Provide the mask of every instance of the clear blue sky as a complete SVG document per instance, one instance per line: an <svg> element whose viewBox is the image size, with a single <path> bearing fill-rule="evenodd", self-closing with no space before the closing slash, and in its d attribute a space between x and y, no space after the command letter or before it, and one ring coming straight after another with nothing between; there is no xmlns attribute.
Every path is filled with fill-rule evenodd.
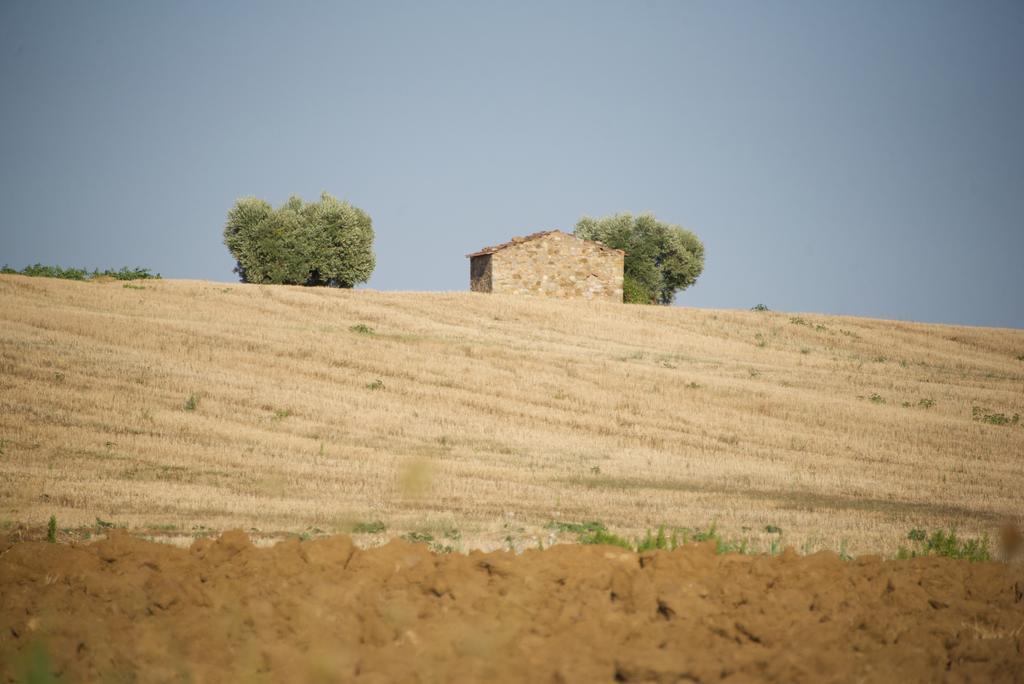
<svg viewBox="0 0 1024 684"><path fill-rule="evenodd" d="M683 306L747 308L762 302L775 309L1024 328L1024 2L978 2L463 2L8 2L0 3L0 261L17 267L36 262L93 267L148 266L168 277L233 280L232 261L220 239L224 217L237 196L257 195L277 205L293 193L312 200L324 189L368 211L374 219L378 265L369 287L388 290L466 290L469 251L539 229L571 229L580 216L646 211L695 231L707 245L706 269L698 284L676 299Z"/></svg>

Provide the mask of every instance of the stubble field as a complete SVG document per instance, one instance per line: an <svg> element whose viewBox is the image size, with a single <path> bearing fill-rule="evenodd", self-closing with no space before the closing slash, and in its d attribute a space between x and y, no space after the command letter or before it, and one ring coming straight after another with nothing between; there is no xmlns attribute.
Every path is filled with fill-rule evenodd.
<svg viewBox="0 0 1024 684"><path fill-rule="evenodd" d="M54 514L64 535L108 523L186 543L216 531L241 527L258 539L354 531L362 546L410 532L456 550L537 547L566 538L555 523L598 520L629 538L662 524L671 529L716 527L722 536L756 549L792 545L800 551L894 552L912 528L956 527L964 535L992 534L1003 521L1020 519L1024 486L1024 424L1012 420L1024 411L1024 332L799 314L590 304L464 293L386 293L172 281L81 283L5 275L0 280L0 516L5 527L41 527Z"/></svg>
<svg viewBox="0 0 1024 684"><path fill-rule="evenodd" d="M0 275L0 680L203 681L1019 681L1024 670L1024 564L941 559L886 560L914 530L956 529L962 537L994 536L1000 524L1020 522L1024 443L1024 333L773 312L691 310L543 301L487 295L353 292L192 282L78 283ZM612 547L559 544L598 529L633 540L662 525L672 544L706 536L713 523L718 540L638 553ZM41 541L52 515L54 544Z"/></svg>

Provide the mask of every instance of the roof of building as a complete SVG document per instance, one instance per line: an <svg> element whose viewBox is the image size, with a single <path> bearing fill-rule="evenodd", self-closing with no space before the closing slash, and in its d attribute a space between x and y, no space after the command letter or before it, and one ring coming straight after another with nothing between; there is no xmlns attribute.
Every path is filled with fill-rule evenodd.
<svg viewBox="0 0 1024 684"><path fill-rule="evenodd" d="M492 254L508 247L541 238L552 234L559 233L575 239L587 241L599 246L602 250L624 254L626 253L622 250L609 247L598 241L587 240L555 229L556 230L543 231L534 233L521 237L513 237L510 241L496 245L484 248L478 251L465 255L471 258L473 257Z"/></svg>

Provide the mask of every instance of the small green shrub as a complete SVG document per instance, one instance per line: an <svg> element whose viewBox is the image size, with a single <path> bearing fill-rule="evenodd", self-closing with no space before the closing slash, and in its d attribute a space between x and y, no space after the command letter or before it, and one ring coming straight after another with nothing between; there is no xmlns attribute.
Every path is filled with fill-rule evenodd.
<svg viewBox="0 0 1024 684"><path fill-rule="evenodd" d="M360 323L350 327L349 330L354 333L366 335L371 335L375 334L374 329L364 324Z"/></svg>
<svg viewBox="0 0 1024 684"><path fill-rule="evenodd" d="M790 323L795 325L799 325L808 326L810 325L806 320L801 317L790 317Z"/></svg>
<svg viewBox="0 0 1024 684"><path fill-rule="evenodd" d="M948 531L936 530L930 536L924 529L912 529L906 537L912 543L910 547L901 547L897 554L897 558L904 559L927 556L937 556L958 559L964 559L974 562L991 560L990 542L986 534L979 538L959 538L954 528Z"/></svg>
<svg viewBox="0 0 1024 684"><path fill-rule="evenodd" d="M886 400L880 395L876 393L874 393L869 397L869 401L876 404L885 404Z"/></svg>
<svg viewBox="0 0 1024 684"><path fill-rule="evenodd" d="M384 385L383 380L379 378L368 384L367 383L366 388L370 390L375 390L373 391L384 389Z"/></svg>
<svg viewBox="0 0 1024 684"><path fill-rule="evenodd" d="M765 532L772 534L782 534L782 529L776 525L770 524L765 527Z"/></svg>
<svg viewBox="0 0 1024 684"><path fill-rule="evenodd" d="M598 531L606 531L607 529L603 523L596 521L577 523L555 521L551 521L544 527L560 532L568 532L577 534L590 533Z"/></svg>
<svg viewBox="0 0 1024 684"><path fill-rule="evenodd" d="M57 527L57 520L55 515L51 515L48 522L47 531L47 542L52 543L56 543Z"/></svg>
<svg viewBox="0 0 1024 684"><path fill-rule="evenodd" d="M989 414L989 409L976 406L972 408L972 418L976 421L994 425L1015 425L1019 422L1020 418L1019 414L1015 413L1011 416L1006 414L993 412Z"/></svg>
<svg viewBox="0 0 1024 684"><path fill-rule="evenodd" d="M361 522L356 523L353 527L353 533L360 534L377 534L385 532L387 529L386 525L382 521L374 520L375 521Z"/></svg>
<svg viewBox="0 0 1024 684"><path fill-rule="evenodd" d="M641 552L653 550L669 550L674 547L670 546L670 542L665 533L665 528L662 524L658 529L657 534L653 535L650 529L647 530L645 538L637 541L636 548L636 552Z"/></svg>
<svg viewBox="0 0 1024 684"><path fill-rule="evenodd" d="M935 400L928 398L923 398L918 401L918 406L925 409L931 409L935 404Z"/></svg>
<svg viewBox="0 0 1024 684"><path fill-rule="evenodd" d="M131 269L123 267L117 271L109 270L101 272L94 271L93 277L98 276L111 277L118 280L133 280L156 279L162 279L160 273L152 274L148 268L137 268Z"/></svg>
<svg viewBox="0 0 1024 684"><path fill-rule="evenodd" d="M760 303L751 308L751 311L766 312L770 311L769 307L762 303Z"/></svg>
<svg viewBox="0 0 1024 684"><path fill-rule="evenodd" d="M427 532L411 531L402 536L402 538L412 543L430 543L434 541L433 535Z"/></svg>
<svg viewBox="0 0 1024 684"><path fill-rule="evenodd" d="M192 526L192 536L197 539L200 538L208 538L216 536L217 532L213 529L203 524L202 524Z"/></svg>
<svg viewBox="0 0 1024 684"><path fill-rule="evenodd" d="M34 277L44 277L73 280L83 281L88 279L88 271L84 269L72 268L63 268L59 266L45 266L38 263L33 265L27 266L20 272L23 275Z"/></svg>
<svg viewBox="0 0 1024 684"><path fill-rule="evenodd" d="M812 349L805 347L800 348L800 353L805 355L810 354L811 350Z"/></svg>
<svg viewBox="0 0 1024 684"><path fill-rule="evenodd" d="M718 533L716 527L716 523L712 523L707 530L696 529L690 538L690 541L698 542L715 541L716 545L716 553L724 553L729 546L729 543L724 542ZM686 539L684 535L684 541Z"/></svg>
<svg viewBox="0 0 1024 684"><path fill-rule="evenodd" d="M716 554L738 553L743 554L749 554L755 552L747 539L738 540L734 539L730 540L723 538L717 530L717 524L713 522L706 530L681 528L682 538L681 545L690 542L701 542L714 541Z"/></svg>
<svg viewBox="0 0 1024 684"><path fill-rule="evenodd" d="M199 397L195 393L191 393L184 403L183 407L186 412L192 412L196 410L199 404Z"/></svg>
<svg viewBox="0 0 1024 684"><path fill-rule="evenodd" d="M577 534L577 543L592 545L610 545L637 552L656 550L673 550L689 542L697 542L714 541L717 554L732 553L748 554L754 552L747 540L725 540L717 531L716 526L713 522L707 530L683 528L672 528L670 536L665 525L660 525L656 533L648 529L645 536L634 543L625 538L610 532L604 524L597 521L578 523L552 521L545 526L549 529ZM781 534L781 529L769 525L776 530Z"/></svg>
<svg viewBox="0 0 1024 684"><path fill-rule="evenodd" d="M593 545L608 545L620 547L630 551L634 550L633 544L624 538L602 529L580 535L578 539L580 544Z"/></svg>

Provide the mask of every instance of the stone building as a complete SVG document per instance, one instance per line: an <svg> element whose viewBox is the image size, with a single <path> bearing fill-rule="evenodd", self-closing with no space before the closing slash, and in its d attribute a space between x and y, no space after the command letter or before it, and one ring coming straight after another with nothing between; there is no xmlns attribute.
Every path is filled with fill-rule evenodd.
<svg viewBox="0 0 1024 684"><path fill-rule="evenodd" d="M563 298L579 298L623 302L623 282L624 252L591 240L585 240L557 230L553 230L514 238L508 242L466 255L470 260L470 287L472 291L512 294L525 294Z"/></svg>

